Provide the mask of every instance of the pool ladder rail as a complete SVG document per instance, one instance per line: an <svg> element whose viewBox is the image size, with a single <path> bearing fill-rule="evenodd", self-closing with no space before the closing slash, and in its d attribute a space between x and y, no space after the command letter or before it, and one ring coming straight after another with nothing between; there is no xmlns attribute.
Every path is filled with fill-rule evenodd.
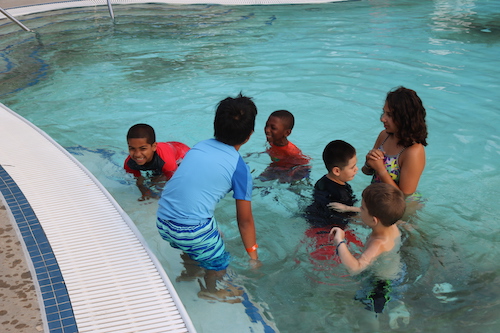
<svg viewBox="0 0 500 333"><path fill-rule="evenodd" d="M4 9L0 7L0 12L3 14L10 20L19 26L24 30L28 32L34 32L34 31L25 26L23 23L18 20L8 12ZM111 0L106 0L110 16L114 23L115 18L114 16L114 12L112 7Z"/></svg>
<svg viewBox="0 0 500 333"><path fill-rule="evenodd" d="M6 16L9 19L13 22L17 24L19 26L24 30L28 32L33 32L32 30L27 27L13 16L7 12L7 11L0 7L0 12Z"/></svg>
<svg viewBox="0 0 500 333"><path fill-rule="evenodd" d="M165 271L130 218L96 178L78 161L44 132L0 103L0 141L5 142L16 142L21 144L5 144L0 147L0 199L3 199L22 242L38 296L45 332L118 332L196 332L192 322Z"/></svg>

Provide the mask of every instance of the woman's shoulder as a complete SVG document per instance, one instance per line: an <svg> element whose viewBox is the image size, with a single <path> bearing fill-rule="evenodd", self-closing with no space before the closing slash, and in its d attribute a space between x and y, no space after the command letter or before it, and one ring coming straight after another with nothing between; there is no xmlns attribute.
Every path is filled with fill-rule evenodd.
<svg viewBox="0 0 500 333"><path fill-rule="evenodd" d="M425 162L425 146L419 143L414 143L414 144L408 147L401 153L400 158L401 163L404 163L404 160L424 160Z"/></svg>
<svg viewBox="0 0 500 333"><path fill-rule="evenodd" d="M418 154L425 153L425 146L420 143L414 143L414 144L410 146L405 149L406 152L412 154Z"/></svg>

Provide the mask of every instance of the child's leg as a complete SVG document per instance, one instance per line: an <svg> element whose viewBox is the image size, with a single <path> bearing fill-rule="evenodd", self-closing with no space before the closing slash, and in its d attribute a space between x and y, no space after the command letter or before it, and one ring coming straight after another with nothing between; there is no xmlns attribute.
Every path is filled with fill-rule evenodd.
<svg viewBox="0 0 500 333"><path fill-rule="evenodd" d="M209 293L216 294L218 290L216 288L217 281L222 280L222 279L226 272L226 270L217 271L213 270L206 270L205 277L204 276L206 287L206 288Z"/></svg>
<svg viewBox="0 0 500 333"><path fill-rule="evenodd" d="M181 275L176 278L177 283L178 282L183 281L192 281L199 277L201 277L205 275L205 271L201 266L200 268L199 263L189 257L189 255L184 252L181 255L181 256L185 270L181 273Z"/></svg>
<svg viewBox="0 0 500 333"><path fill-rule="evenodd" d="M410 318L410 314L403 301L397 300L399 301L392 302L394 303L389 310L389 324L391 328L392 329L396 329L400 328L400 324L402 324L404 328L405 327L409 324Z"/></svg>
<svg viewBox="0 0 500 333"><path fill-rule="evenodd" d="M205 281L206 287L203 286L199 280L201 290L198 294L199 297L205 299L214 300L231 303L240 303L242 300L239 298L235 298L235 297L243 295L244 291L240 288L235 287L229 283L224 283L224 289L217 289L217 282L223 281L223 277L226 273L226 270L214 271L216 270L206 270Z"/></svg>
<svg viewBox="0 0 500 333"><path fill-rule="evenodd" d="M380 330L380 326L379 317L375 312L367 310L362 310L364 311L359 311L359 315L357 319L358 320L358 324L361 332L377 332Z"/></svg>

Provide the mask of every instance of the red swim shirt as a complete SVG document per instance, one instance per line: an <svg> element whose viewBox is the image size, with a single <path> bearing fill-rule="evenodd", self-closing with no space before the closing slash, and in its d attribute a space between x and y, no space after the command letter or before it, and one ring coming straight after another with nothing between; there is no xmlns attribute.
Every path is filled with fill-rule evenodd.
<svg viewBox="0 0 500 333"><path fill-rule="evenodd" d="M276 167L290 168L294 166L301 165L305 165L309 163L310 157L303 154L299 148L289 141L286 146L277 146L269 143L270 147L266 151L271 158L272 162L271 166Z"/></svg>
<svg viewBox="0 0 500 333"><path fill-rule="evenodd" d="M158 142L157 144L156 151L151 161L143 165L139 165L128 156L124 163L125 172L131 173L136 177L142 176L140 171L153 171L153 176L159 175L162 173L169 179L170 179L187 152L190 148L185 144L178 142Z"/></svg>

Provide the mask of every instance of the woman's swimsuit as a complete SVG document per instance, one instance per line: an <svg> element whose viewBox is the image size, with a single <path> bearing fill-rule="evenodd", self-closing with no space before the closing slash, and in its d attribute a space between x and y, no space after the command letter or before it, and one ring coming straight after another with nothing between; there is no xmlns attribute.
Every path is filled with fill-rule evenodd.
<svg viewBox="0 0 500 333"><path fill-rule="evenodd" d="M394 155L387 155L384 153L384 163L387 171L395 183L399 185L400 177L399 155L408 147L404 147L398 154ZM423 201L421 194L416 192L406 198L407 201ZM372 179L372 183L377 183L381 182L380 177L375 173ZM384 144L391 134L389 134L384 140L378 149L384 151L383 146Z"/></svg>
<svg viewBox="0 0 500 333"><path fill-rule="evenodd" d="M396 184L399 184L400 172L400 167L398 162L400 154L408 147L404 147L397 155L388 155L384 154L384 163L387 171ZM372 181L372 183L378 182L382 182L377 174L374 174ZM383 146L387 139L389 138L390 134L389 134L378 148L379 150L384 151Z"/></svg>

